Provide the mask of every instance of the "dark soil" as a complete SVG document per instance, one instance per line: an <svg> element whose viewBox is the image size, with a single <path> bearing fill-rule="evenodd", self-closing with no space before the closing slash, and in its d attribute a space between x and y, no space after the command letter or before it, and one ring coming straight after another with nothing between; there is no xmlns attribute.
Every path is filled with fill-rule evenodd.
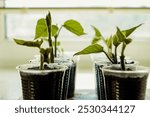
<svg viewBox="0 0 150 117"><path fill-rule="evenodd" d="M117 77L105 74L106 90L107 95L107 99L112 100L117 100L115 99L124 100L141 100L145 99L145 95L147 79L147 75L146 75L143 77L142 78L137 76L137 78L130 77L126 78Z"/></svg>
<svg viewBox="0 0 150 117"><path fill-rule="evenodd" d="M32 74L28 73L20 72L22 84L23 98L23 99L30 100L32 99L37 100L58 100L62 99L62 94L61 96L62 88L62 84L63 78L62 80L63 72L64 71L60 71L56 72L50 72L47 74Z"/></svg>

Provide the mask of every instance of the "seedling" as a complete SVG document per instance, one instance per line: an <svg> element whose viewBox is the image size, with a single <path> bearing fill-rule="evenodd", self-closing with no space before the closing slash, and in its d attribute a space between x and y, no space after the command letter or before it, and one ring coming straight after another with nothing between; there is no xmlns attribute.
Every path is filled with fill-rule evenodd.
<svg viewBox="0 0 150 117"><path fill-rule="evenodd" d="M63 27L69 31L79 36L84 35L84 30L80 23L78 21L71 19L72 20L67 20L59 29L57 25L52 25L52 20L50 12L46 15L46 18L42 18L37 21L37 23L35 32L35 36L33 40L32 41L28 41L20 39L14 39L15 42L20 45L31 47L35 47L39 49L40 55L40 69L44 69L44 62L49 63L54 63L54 55L56 58L57 52L57 39L61 30ZM41 46L46 39L48 43L48 47L44 48ZM56 39L55 40L54 42L54 46L53 48L53 43L52 38Z"/></svg>
<svg viewBox="0 0 150 117"><path fill-rule="evenodd" d="M99 30L99 29L93 26L94 32L95 30L95 35L92 41L92 44L88 46L82 50L74 54L75 55L89 54L94 53L99 53L103 52L112 64L118 64L118 52L117 50L120 45L122 45L121 50L120 60L121 68L122 70L126 70L125 65L125 54L124 54L126 46L132 42L132 40L133 39L129 38L130 34L132 34L136 29L142 25L143 24L140 24L136 26L126 30L122 30L122 32L118 27L116 28L117 30L115 34L110 36L109 38L105 39ZM103 45L98 44L99 40L100 41L102 40L105 44L107 49L105 49Z"/></svg>

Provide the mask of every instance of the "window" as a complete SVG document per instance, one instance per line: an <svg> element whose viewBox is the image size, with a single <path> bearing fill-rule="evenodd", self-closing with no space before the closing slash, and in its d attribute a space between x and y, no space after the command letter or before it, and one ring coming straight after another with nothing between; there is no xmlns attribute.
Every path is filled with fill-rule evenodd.
<svg viewBox="0 0 150 117"><path fill-rule="evenodd" d="M98 27L105 36L112 34L116 27L117 26L118 26L122 29L125 29L141 23L145 23L144 24L141 29L140 27L137 31L137 33L133 33L133 36L136 36L136 38L141 38L141 36L144 36L146 38L150 37L149 28L150 30L150 16L149 12L137 12L136 10L130 11L132 12L126 11L128 12L122 11L123 12L114 11L112 12L108 10L109 11L104 11L96 9L96 10L85 9L81 9L80 11L76 9L72 9L67 11L62 9L59 10L52 10L52 17L54 22L53 23L60 25L65 21L68 19L73 19L71 18L78 20L84 26L85 30L88 34L84 37L91 39L94 32L93 31L90 25L93 25ZM30 38L30 39L34 37L34 32L37 19L44 17L47 12L45 10L45 14L42 13L42 14L37 13L33 14L34 13L16 14L7 14L6 17L6 26L7 32L6 36L11 39L16 36L22 38ZM72 39L74 35L71 34L66 32L67 33L61 33L62 38L69 39L70 37L70 35Z"/></svg>
<svg viewBox="0 0 150 117"><path fill-rule="evenodd" d="M38 18L44 17L48 10L52 11L52 16L54 23L62 25L61 24L68 19L72 18L77 20L82 23L88 34L84 37L88 39L89 41L92 37L93 33L94 33L90 25L94 25L98 27L102 32L105 36L107 36L114 32L116 26L118 26L122 29L126 28L131 27L140 23L145 23L145 25L140 29L138 29L138 33L132 35L137 38L141 38L142 35L146 38L150 38L150 34L148 29L150 29L150 16L149 12L146 11L150 9L145 9L145 8L150 6L150 0L149 1L135 0L129 1L131 0L112 0L98 0L82 0L78 1L74 0L37 0L4 0L5 5L4 3L6 9L12 9L11 13L8 12L6 15L6 38L10 39L10 40L14 37L16 37L30 39L34 37L34 33L36 22ZM71 39L76 38L75 36L69 33L62 33L60 38L68 39L73 38ZM22 11L20 13L16 12L16 10ZM43 12L43 9L45 9L45 12ZM114 7L118 9L113 9ZM17 8L22 8L20 9L15 9ZM35 11L38 10L38 12ZM32 9L27 9L30 8ZM132 9L135 8L137 9Z"/></svg>

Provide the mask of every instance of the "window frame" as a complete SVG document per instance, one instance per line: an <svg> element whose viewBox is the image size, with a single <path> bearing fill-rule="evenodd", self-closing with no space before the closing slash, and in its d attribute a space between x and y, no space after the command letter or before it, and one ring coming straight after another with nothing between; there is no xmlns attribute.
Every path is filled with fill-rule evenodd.
<svg viewBox="0 0 150 117"><path fill-rule="evenodd" d="M133 5L131 5L128 7L121 6L119 7L116 5L114 8L114 4L111 4L111 1L108 1L106 6L106 4L102 6L100 6L96 4L95 4L97 0L93 1L94 5L93 6L91 5L89 6L86 4L79 6L74 6L70 7L68 6L64 6L64 7L60 5L61 6L47 7L27 7L23 8L19 7L6 7L6 2L5 0L1 0L2 5L0 7L0 13L2 13L1 17L0 15L0 20L2 21L2 25L1 23L0 28L5 29L1 32L0 33L1 34L0 38L5 39L7 39L6 34L7 36L6 32L7 34L7 28L5 20L6 18L5 14L8 13L35 13L39 12L44 13L50 10L50 11L55 10L62 10L60 9L67 10L83 10L81 9L88 10L98 10L110 12L119 12L130 11L130 13L133 12L138 11L142 12L146 12L147 10L150 11L150 7L140 6L142 7L130 7ZM72 2L76 2L77 1L73 1L68 3L72 4ZM87 1L87 3L91 2L92 1ZM83 4L83 1L80 2ZM54 2L53 0L52 2ZM58 2L57 0L56 2Z"/></svg>

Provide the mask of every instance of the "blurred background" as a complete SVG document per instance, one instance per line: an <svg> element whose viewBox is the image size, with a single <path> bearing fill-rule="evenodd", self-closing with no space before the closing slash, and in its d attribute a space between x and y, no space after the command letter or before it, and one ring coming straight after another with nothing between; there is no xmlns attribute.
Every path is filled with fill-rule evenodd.
<svg viewBox="0 0 150 117"><path fill-rule="evenodd" d="M74 19L79 21L83 26L87 34L81 37L78 37L64 30L60 34L59 40L61 41L61 45L65 52L74 53L80 50L90 44L94 33L93 29L90 27L93 25L99 28L104 36L107 37L115 32L117 25L121 29L125 29L130 28L144 22L144 24L133 33L131 37L134 39L131 45L127 46L126 54L133 59L139 61L140 65L150 67L150 53L149 55L150 47L150 0L120 0L78 0L80 1L74 0L18 0L0 0L0 99L19 99L21 95L21 88L20 78L15 66L29 62L28 60L32 59L34 55L38 54L38 50L20 46L16 45L13 41L13 38L32 40L34 37L36 23L39 18L43 18L50 10L52 17L52 22L55 24L62 25L64 21L70 19ZM78 62L78 66L76 84L76 89L94 89L95 87L93 64L90 55L81 55ZM150 78L147 84L148 88L150 88ZM84 82L86 78L86 83Z"/></svg>

